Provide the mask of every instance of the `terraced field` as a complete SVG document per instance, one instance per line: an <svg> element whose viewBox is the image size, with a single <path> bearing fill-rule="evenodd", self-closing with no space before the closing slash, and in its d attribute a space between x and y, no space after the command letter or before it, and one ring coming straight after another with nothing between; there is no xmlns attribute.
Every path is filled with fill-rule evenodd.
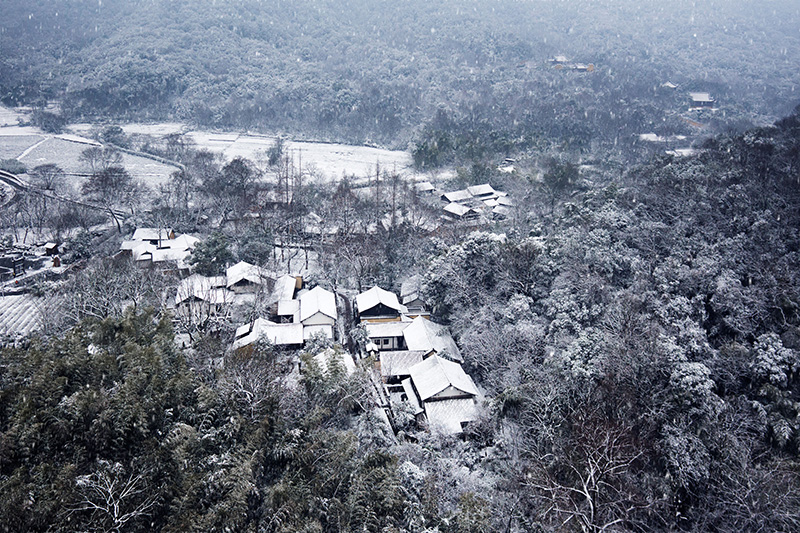
<svg viewBox="0 0 800 533"><path fill-rule="evenodd" d="M32 134L28 135L24 134L20 135L4 135L0 134L0 159L13 159L18 157L28 148L45 139L44 135L38 135Z"/></svg>
<svg viewBox="0 0 800 533"><path fill-rule="evenodd" d="M4 296L0 297L0 335L16 335L14 334L26 335L40 328L42 324L42 313L38 306L42 300L27 294L25 295L18 295Z"/></svg>

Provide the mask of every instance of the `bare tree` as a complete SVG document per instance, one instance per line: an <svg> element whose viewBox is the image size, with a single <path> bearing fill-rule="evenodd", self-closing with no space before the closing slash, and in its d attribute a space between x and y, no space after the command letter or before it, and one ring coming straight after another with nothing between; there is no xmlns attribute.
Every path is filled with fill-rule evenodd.
<svg viewBox="0 0 800 533"><path fill-rule="evenodd" d="M143 497L146 490L144 475L140 474L126 474L124 467L119 463L112 464L101 459L98 470L88 475L80 476L76 479L77 490L81 497L81 501L71 508L71 513L84 512L90 513L92 523L98 530L106 532L120 532L131 522L147 516L156 503L155 496Z"/></svg>

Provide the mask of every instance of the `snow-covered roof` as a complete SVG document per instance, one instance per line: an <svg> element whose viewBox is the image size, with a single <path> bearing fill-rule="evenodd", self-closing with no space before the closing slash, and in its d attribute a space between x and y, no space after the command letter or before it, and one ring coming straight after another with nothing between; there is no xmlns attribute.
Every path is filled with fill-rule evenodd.
<svg viewBox="0 0 800 533"><path fill-rule="evenodd" d="M449 434L455 434L463 432L461 423L476 420L478 415L477 406L475 402L472 398L460 398L430 402L424 402L426 416L431 430Z"/></svg>
<svg viewBox="0 0 800 533"><path fill-rule="evenodd" d="M303 333L304 340L309 340L313 336L319 334L323 335L326 339L333 339L333 327L330 325L313 325L309 326L304 326Z"/></svg>
<svg viewBox="0 0 800 533"><path fill-rule="evenodd" d="M692 101L695 102L713 102L714 100L709 93L705 92L690 92L689 94Z"/></svg>
<svg viewBox="0 0 800 533"><path fill-rule="evenodd" d="M335 320L337 317L337 312L335 296L333 293L319 286L317 286L300 296L300 322L304 321L311 317L317 313L321 313Z"/></svg>
<svg viewBox="0 0 800 533"><path fill-rule="evenodd" d="M196 274L194 274L182 280L181 280L178 286L176 296L175 303L179 304L187 300L196 299L208 302L214 304L222 304L229 300L226 289L219 287L224 287L224 276L207 277Z"/></svg>
<svg viewBox="0 0 800 533"><path fill-rule="evenodd" d="M186 249L161 248L157 248L151 251L152 262L154 263L170 261L180 261L188 257L192 253Z"/></svg>
<svg viewBox="0 0 800 533"><path fill-rule="evenodd" d="M514 201L510 198L506 196L499 196L497 200L498 204L504 206L515 206Z"/></svg>
<svg viewBox="0 0 800 533"><path fill-rule="evenodd" d="M132 258L136 261L147 261L151 260L151 255L152 251L156 250L156 246L146 241L126 241L122 244L130 244L130 250Z"/></svg>
<svg viewBox="0 0 800 533"><path fill-rule="evenodd" d="M137 241L164 240L169 240L169 236L174 234L173 230L169 228L137 228L132 236L132 240Z"/></svg>
<svg viewBox="0 0 800 533"><path fill-rule="evenodd" d="M166 241L161 241L161 248L165 247L173 249L192 250L200 240L200 239L187 234L183 234L173 239Z"/></svg>
<svg viewBox="0 0 800 533"><path fill-rule="evenodd" d="M279 302L282 300L292 300L293 298L297 283L297 278L294 276L286 274L278 278L275 283L273 289L270 299L270 302L274 303Z"/></svg>
<svg viewBox="0 0 800 533"><path fill-rule="evenodd" d="M420 316L414 319L408 327L403 330L403 335L407 346L409 350L419 350L427 352L434 351L439 355L443 355L451 359L461 360L461 354L455 342L446 327L435 323L430 320Z"/></svg>
<svg viewBox="0 0 800 533"><path fill-rule="evenodd" d="M403 336L403 332L410 324L410 322L393 321L395 322L366 323L366 327L368 338L373 339L378 338L399 337Z"/></svg>
<svg viewBox="0 0 800 533"><path fill-rule="evenodd" d="M419 403L411 382L411 378L405 378L401 383L402 387L410 405L413 407L415 415L420 414L423 410Z"/></svg>
<svg viewBox="0 0 800 533"><path fill-rule="evenodd" d="M463 190L454 191L443 194L443 197L449 202L463 202L471 200L473 196L468 190L465 189Z"/></svg>
<svg viewBox="0 0 800 533"><path fill-rule="evenodd" d="M124 251L130 251L137 247L143 245L141 244L145 244L141 241L129 240L123 240L121 244L120 249Z"/></svg>
<svg viewBox="0 0 800 533"><path fill-rule="evenodd" d="M421 351L402 350L400 351L386 351L381 353L380 358L381 375L385 377L400 376L410 376L410 368L416 364L420 363L427 352Z"/></svg>
<svg viewBox="0 0 800 533"><path fill-rule="evenodd" d="M230 267L226 270L227 282L226 286L230 287L242 281L248 281L254 284L262 284L267 276L265 271L259 267L243 261L240 262Z"/></svg>
<svg viewBox="0 0 800 533"><path fill-rule="evenodd" d="M365 311L373 308L381 304L402 313L407 313L407 308L399 303L397 295L391 292L385 290L376 286L356 296L356 303L359 314Z"/></svg>
<svg viewBox="0 0 800 533"><path fill-rule="evenodd" d="M507 217L511 212L510 208L507 206L503 205L499 205L495 207L494 207L492 211L493 215L503 218Z"/></svg>
<svg viewBox="0 0 800 533"><path fill-rule="evenodd" d="M429 192L435 190L435 187L428 181L422 181L424 182L419 182L415 184L415 187L417 191L422 192Z"/></svg>
<svg viewBox="0 0 800 533"><path fill-rule="evenodd" d="M482 185L471 186L467 188L467 192L474 197L496 197L496 192L490 184L480 184Z"/></svg>
<svg viewBox="0 0 800 533"><path fill-rule="evenodd" d="M459 218L463 217L472 212L474 212L474 210L461 204L455 202L451 202L451 203L444 207L444 211Z"/></svg>
<svg viewBox="0 0 800 533"><path fill-rule="evenodd" d="M465 393L475 396L480 394L470 376L465 373L461 365L438 356L434 355L409 368L409 372L414 385L419 394L420 399L424 402L451 386Z"/></svg>
<svg viewBox="0 0 800 533"><path fill-rule="evenodd" d="M233 348L236 349L249 345L263 338L268 340L276 346L295 345L302 345L304 340L303 337L303 325L298 323L279 324L260 318L254 321L249 333L236 340L233 344ZM240 332L248 330L241 328L237 328L237 336Z"/></svg>
<svg viewBox="0 0 800 533"><path fill-rule="evenodd" d="M403 305L405 305L416 300L421 300L421 279L419 275L415 275L410 278L401 284L401 288L400 292Z"/></svg>
<svg viewBox="0 0 800 533"><path fill-rule="evenodd" d="M299 322L300 310L300 301L295 299L291 300L281 300L277 302L277 310L276 314L279 316L292 316L292 320L295 322Z"/></svg>

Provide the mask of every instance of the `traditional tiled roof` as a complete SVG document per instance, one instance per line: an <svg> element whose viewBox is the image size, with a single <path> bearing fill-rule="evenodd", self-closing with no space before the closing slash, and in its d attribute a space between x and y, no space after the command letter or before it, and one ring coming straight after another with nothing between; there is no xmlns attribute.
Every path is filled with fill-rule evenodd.
<svg viewBox="0 0 800 533"><path fill-rule="evenodd" d="M332 292L328 291L318 286L305 293L299 298L300 304L300 321L303 322L317 313L321 313L335 320L337 317L337 312L335 296Z"/></svg>
<svg viewBox="0 0 800 533"><path fill-rule="evenodd" d="M479 392L470 376L466 374L460 364L447 360L436 355L433 355L409 369L411 379L423 403L451 386L464 393L474 396L478 396Z"/></svg>
<svg viewBox="0 0 800 533"><path fill-rule="evenodd" d="M356 305L360 314L381 304L400 313L404 313L408 310L402 305L399 302L396 294L385 290L376 286L356 296Z"/></svg>

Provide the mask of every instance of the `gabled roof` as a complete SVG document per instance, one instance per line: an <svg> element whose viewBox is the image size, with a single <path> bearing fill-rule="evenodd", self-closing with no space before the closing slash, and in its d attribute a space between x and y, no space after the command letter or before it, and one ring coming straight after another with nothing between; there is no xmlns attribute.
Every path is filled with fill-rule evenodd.
<svg viewBox="0 0 800 533"><path fill-rule="evenodd" d="M224 277L207 277L196 274L194 274L182 280L181 280L178 286L176 296L175 303L179 304L185 301L195 299L204 301L214 304L221 304L226 301L227 291L219 286L220 282L224 288Z"/></svg>
<svg viewBox="0 0 800 533"><path fill-rule="evenodd" d="M248 332L247 325L241 327L237 329L237 338L233 344L233 348L236 349L249 345L263 338L268 340L276 346L295 345L302 345L304 340L303 337L303 325L298 323L279 324L260 318L255 320Z"/></svg>
<svg viewBox="0 0 800 533"><path fill-rule="evenodd" d="M177 262L187 258L192 253L187 249L161 248L157 248L151 251L152 262L154 263L170 261L175 261Z"/></svg>
<svg viewBox="0 0 800 533"><path fill-rule="evenodd" d="M449 434L457 434L463 431L461 424L467 422L476 420L478 416L477 406L475 402L472 398L458 398L425 403L425 411L429 426L433 431L437 430Z"/></svg>
<svg viewBox="0 0 800 533"><path fill-rule="evenodd" d="M319 286L317 286L300 296L300 322L304 321L317 313L321 313L335 320L337 317L337 312L335 296L333 293Z"/></svg>
<svg viewBox="0 0 800 533"><path fill-rule="evenodd" d="M137 228L134 233L131 240L139 241L162 240L169 240L169 235L174 233L172 229L168 228Z"/></svg>
<svg viewBox="0 0 800 533"><path fill-rule="evenodd" d="M356 303L359 314L365 311L373 308L381 304L395 310L399 313L407 313L407 308L399 303L397 295L391 292L385 290L376 286L356 296Z"/></svg>
<svg viewBox="0 0 800 533"><path fill-rule="evenodd" d="M386 351L381 353L380 358L381 375L384 377L403 376L410 376L410 368L423 361L423 358L426 352L420 351L400 350L402 351Z"/></svg>
<svg viewBox="0 0 800 533"><path fill-rule="evenodd" d="M297 283L297 278L294 276L286 274L278 278L275 283L270 298L270 303L276 303L282 300L292 300L293 298Z"/></svg>
<svg viewBox="0 0 800 533"><path fill-rule="evenodd" d="M419 182L415 184L415 187L417 191L422 192L429 192L435 190L435 187L428 181L422 181L424 182Z"/></svg>
<svg viewBox="0 0 800 533"><path fill-rule="evenodd" d="M135 261L146 260L152 260L152 251L156 250L156 246L146 241L126 241L122 244L133 243L133 245L129 248L131 252L132 257Z"/></svg>
<svg viewBox="0 0 800 533"><path fill-rule="evenodd" d="M474 197L496 197L497 193L490 184L480 184L482 185L471 186L467 188L467 192Z"/></svg>
<svg viewBox="0 0 800 533"><path fill-rule="evenodd" d="M262 284L267 276L265 271L259 267L243 261L240 262L226 269L227 281L226 287L230 287L242 281L248 281L254 284Z"/></svg>
<svg viewBox="0 0 800 533"><path fill-rule="evenodd" d="M173 249L188 250L192 250L200 240L200 239L187 234L183 234L173 239L161 242L161 247L164 248L165 247Z"/></svg>
<svg viewBox="0 0 800 533"><path fill-rule="evenodd" d="M292 316L293 322L299 322L300 312L300 301L295 299L291 300L279 300L277 303L277 310L276 315L281 316Z"/></svg>
<svg viewBox="0 0 800 533"><path fill-rule="evenodd" d="M455 342L446 327L435 323L430 320L420 316L414 319L408 327L403 330L403 335L409 350L434 351L438 354L443 355L451 359L461 360L461 354Z"/></svg>
<svg viewBox="0 0 800 533"><path fill-rule="evenodd" d="M466 374L460 364L447 360L436 355L434 355L409 368L411 379L423 403L451 386L458 390L475 397L480 394L470 376Z"/></svg>
<svg viewBox="0 0 800 533"><path fill-rule="evenodd" d="M690 92L689 94L692 101L695 102L713 102L714 100L709 93L705 92Z"/></svg>
<svg viewBox="0 0 800 533"><path fill-rule="evenodd" d="M367 322L366 327L368 338L373 339L378 338L401 337L404 331L410 324L409 322L394 321L396 322L368 323Z"/></svg>
<svg viewBox="0 0 800 533"><path fill-rule="evenodd" d="M471 200L473 196L468 190L464 189L465 190L451 191L453 192L444 193L443 196L448 202L463 202Z"/></svg>
<svg viewBox="0 0 800 533"><path fill-rule="evenodd" d="M472 212L474 212L474 210L461 204L455 202L451 202L451 203L444 207L444 211L459 218L463 217Z"/></svg>

